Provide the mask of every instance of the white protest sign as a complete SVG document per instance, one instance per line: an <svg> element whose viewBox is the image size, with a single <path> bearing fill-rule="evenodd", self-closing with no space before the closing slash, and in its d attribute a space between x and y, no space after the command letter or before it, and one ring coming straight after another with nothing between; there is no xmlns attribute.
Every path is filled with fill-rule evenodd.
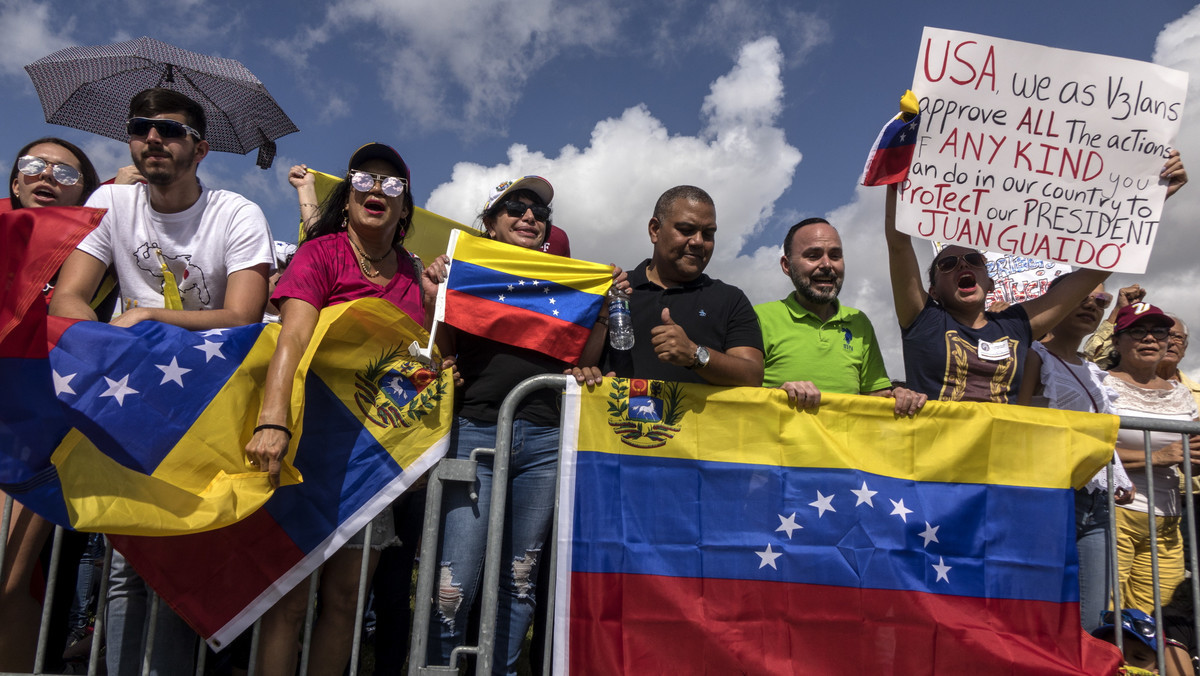
<svg viewBox="0 0 1200 676"><path fill-rule="evenodd" d="M996 302L1005 302L1011 305L1021 303L1038 297L1045 293L1053 280L1072 271L1072 266L1009 254L986 252L987 272L994 285L993 290L987 294L986 306L990 307ZM933 243L935 254L947 245L943 242L937 241Z"/></svg>
<svg viewBox="0 0 1200 676"><path fill-rule="evenodd" d="M1067 265L1131 273L1144 272L1157 231L1167 183L1158 177L1180 127L1188 81L1186 73L1147 63L925 27L912 88L921 101L920 134L907 180L902 185L897 210L897 228L913 236Z"/></svg>

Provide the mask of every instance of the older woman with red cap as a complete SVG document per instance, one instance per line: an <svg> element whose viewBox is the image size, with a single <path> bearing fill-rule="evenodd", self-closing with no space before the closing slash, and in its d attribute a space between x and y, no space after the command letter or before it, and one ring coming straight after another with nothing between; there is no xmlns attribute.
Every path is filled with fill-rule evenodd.
<svg viewBox="0 0 1200 676"><path fill-rule="evenodd" d="M1200 463L1200 437L1191 437L1189 448L1185 448L1178 434L1159 432L1150 434L1150 462L1147 466L1143 431L1121 429L1118 436L1117 451L1136 488L1134 501L1117 509L1116 534L1123 606L1154 613L1154 581L1151 565L1151 547L1157 547L1161 598L1170 599L1184 578L1184 556L1180 528L1179 483L1177 468L1184 461ZM1117 392L1116 411L1119 415L1189 421L1198 420L1197 406L1186 387L1157 376L1156 369L1166 352L1169 331L1175 322L1156 306L1139 302L1122 308L1117 317L1114 331L1115 363L1103 383ZM1149 518L1152 504L1157 530L1157 540L1150 539ZM1147 474L1153 476L1154 492L1148 490Z"/></svg>

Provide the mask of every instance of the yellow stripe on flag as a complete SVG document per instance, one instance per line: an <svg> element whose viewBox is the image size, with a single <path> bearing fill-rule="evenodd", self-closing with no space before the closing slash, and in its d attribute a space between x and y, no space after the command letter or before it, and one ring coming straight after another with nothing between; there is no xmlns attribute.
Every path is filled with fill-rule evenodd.
<svg viewBox="0 0 1200 676"><path fill-rule="evenodd" d="M656 401L637 400L643 410L654 410L662 419L656 423L631 419L629 402L632 380L606 378L601 385L584 390L580 417L579 450L735 463L858 470L910 480L1056 488L1081 487L1112 458L1119 421L1117 417L1001 404L929 402L915 418L896 418L893 399L824 393L817 411L795 410L782 390L763 388L729 388L663 383L651 395Z"/></svg>
<svg viewBox="0 0 1200 676"><path fill-rule="evenodd" d="M604 295L611 283L612 266L575 259L568 259L479 237L459 237L453 258L509 274L547 281L569 287L582 292L597 295Z"/></svg>

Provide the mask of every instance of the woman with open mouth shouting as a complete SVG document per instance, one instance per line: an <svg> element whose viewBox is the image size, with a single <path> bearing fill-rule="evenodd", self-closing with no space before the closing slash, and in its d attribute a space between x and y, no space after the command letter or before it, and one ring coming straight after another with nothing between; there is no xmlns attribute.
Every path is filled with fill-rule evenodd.
<svg viewBox="0 0 1200 676"><path fill-rule="evenodd" d="M385 298L428 329L423 295L421 262L401 245L411 230L413 208L409 169L395 149L377 142L361 146L351 157L346 177L322 202L315 217L307 222L304 239L270 299L280 308L281 328L277 347L270 363L257 428L245 451L251 465L267 472L277 487L280 461L286 452L291 436L288 424L292 385L297 366L311 339L322 308L366 297ZM309 673L341 674L350 658L363 538L361 533L324 563L320 584L321 612L314 627ZM301 583L262 617L258 674L295 674L299 629L304 616L309 585ZM367 583L378 562L381 550L397 541L388 509L374 523ZM288 178L295 185L311 180L303 166L294 166Z"/></svg>
<svg viewBox="0 0 1200 676"><path fill-rule="evenodd" d="M983 253L954 244L939 251L928 270L928 288L923 283L921 271L910 236L896 229L897 187L888 188L885 217L885 234L889 255L893 299L902 337L907 384L910 389L926 394L931 400L1015 403L1020 389L1026 354L1032 341L1047 334L1065 316L1080 306L1080 302L1111 274L1106 271L1083 269L1073 272L1043 295L995 313L986 311L988 294L993 288ZM1178 153L1174 151L1159 176L1166 181L1168 197L1188 180Z"/></svg>

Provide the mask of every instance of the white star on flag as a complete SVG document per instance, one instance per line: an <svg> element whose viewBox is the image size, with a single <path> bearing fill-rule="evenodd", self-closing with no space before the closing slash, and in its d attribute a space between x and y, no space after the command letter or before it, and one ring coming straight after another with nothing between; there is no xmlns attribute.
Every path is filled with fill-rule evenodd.
<svg viewBox="0 0 1200 676"><path fill-rule="evenodd" d="M501 295L499 295L498 299L500 302L504 302L505 301L505 297L502 293Z"/></svg>
<svg viewBox="0 0 1200 676"><path fill-rule="evenodd" d="M786 531L787 537L791 539L794 531L797 529L801 529L804 527L796 523L795 518L796 514L794 512L786 518L782 515L778 515L781 525L776 530L776 532L782 531Z"/></svg>
<svg viewBox="0 0 1200 676"><path fill-rule="evenodd" d="M774 569L778 570L775 560L782 555L782 552L774 552L772 549L771 544L768 544L765 551L761 552L755 552L761 559L759 567L760 569L768 565Z"/></svg>
<svg viewBox="0 0 1200 676"><path fill-rule="evenodd" d="M163 385L171 381L176 382L179 386L183 387L182 376L193 369L179 367L177 363L177 358L173 356L170 363L166 365L161 365L155 364L156 368L160 369L164 375L159 385Z"/></svg>
<svg viewBox="0 0 1200 676"><path fill-rule="evenodd" d="M948 573L952 568L951 566L945 565L943 557L939 557L939 563L932 566L938 574L934 582L945 580L949 584Z"/></svg>
<svg viewBox="0 0 1200 676"><path fill-rule="evenodd" d="M200 333L199 335L207 337L216 336L220 336L224 334L228 329L222 328L215 328Z"/></svg>
<svg viewBox="0 0 1200 676"><path fill-rule="evenodd" d="M543 287L543 293L547 293L548 294L550 290L549 287Z"/></svg>
<svg viewBox="0 0 1200 676"><path fill-rule="evenodd" d="M205 340L203 345L192 346L206 354L205 364L207 363L214 357L225 359L224 355L221 352L221 344Z"/></svg>
<svg viewBox="0 0 1200 676"><path fill-rule="evenodd" d="M139 393L128 386L129 375L125 375L121 380L116 381L106 376L104 378L110 388L98 396L103 397L112 397L116 399L119 406L123 406L123 400L126 395Z"/></svg>
<svg viewBox="0 0 1200 676"><path fill-rule="evenodd" d="M556 309L552 311L553 316L559 316L559 311Z"/></svg>
<svg viewBox="0 0 1200 676"><path fill-rule="evenodd" d="M514 285L510 284L507 285L507 289L510 293L511 292L515 289Z"/></svg>
<svg viewBox="0 0 1200 676"><path fill-rule="evenodd" d="M855 506L857 506L865 503L873 508L873 503L872 498L877 492L868 489L866 482L864 481L861 489L852 489L851 492L858 497Z"/></svg>
<svg viewBox="0 0 1200 676"><path fill-rule="evenodd" d="M831 511L836 512L831 503L834 494L825 497L818 489L818 499L808 505L818 508L819 512L818 517L819 518L827 511Z"/></svg>
<svg viewBox="0 0 1200 676"><path fill-rule="evenodd" d="M937 537L937 533L940 527L941 526L931 526L926 520L925 524L926 528L920 535L924 540L924 547L927 547L930 542L940 542Z"/></svg>
<svg viewBox="0 0 1200 676"><path fill-rule="evenodd" d="M890 515L895 515L900 516L905 523L907 522L907 515L913 512L904 506L903 499L899 500L900 501L890 500L894 508Z"/></svg>
<svg viewBox="0 0 1200 676"><path fill-rule="evenodd" d="M519 280L518 284L521 286L523 286L525 285L525 281L523 280Z"/></svg>
<svg viewBox="0 0 1200 676"><path fill-rule="evenodd" d="M532 283L532 285L536 287L537 286L539 285L539 281L537 280L533 280Z"/></svg>
<svg viewBox="0 0 1200 676"><path fill-rule="evenodd" d="M549 303L552 305L556 304L556 299L552 297L549 299Z"/></svg>
<svg viewBox="0 0 1200 676"><path fill-rule="evenodd" d="M51 370L56 397L64 393L77 394L70 386L71 381L78 373L73 373L65 376L61 375L56 371Z"/></svg>

